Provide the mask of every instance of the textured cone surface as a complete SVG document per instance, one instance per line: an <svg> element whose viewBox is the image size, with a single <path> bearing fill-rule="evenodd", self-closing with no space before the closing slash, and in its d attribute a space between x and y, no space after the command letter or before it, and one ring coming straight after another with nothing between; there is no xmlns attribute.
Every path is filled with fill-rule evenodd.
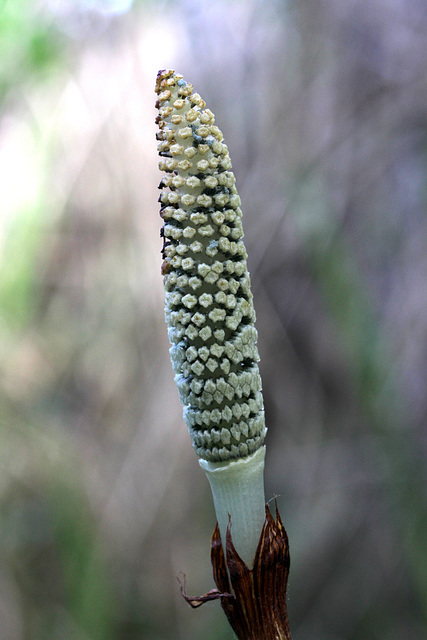
<svg viewBox="0 0 427 640"><path fill-rule="evenodd" d="M156 85L158 116L159 168L166 173L160 184L161 215L164 221L162 235L164 240L162 269L166 293L165 313L169 331L171 360L186 422L196 451L203 459L216 462L245 457L256 451L263 443L266 432L256 342L255 318L244 244L240 204L227 147L210 111L203 100L180 75L169 70L159 72Z"/></svg>

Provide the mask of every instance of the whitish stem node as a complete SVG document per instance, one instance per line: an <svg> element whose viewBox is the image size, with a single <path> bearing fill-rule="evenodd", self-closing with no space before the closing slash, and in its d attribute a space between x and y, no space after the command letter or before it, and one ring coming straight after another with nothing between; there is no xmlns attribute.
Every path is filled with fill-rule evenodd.
<svg viewBox="0 0 427 640"><path fill-rule="evenodd" d="M231 531L234 545L238 553L248 566L252 567L253 561L265 518L264 471L265 447L264 445L253 454L244 458L228 462L212 462L201 459L199 463L205 471L211 487L222 542L225 548L227 526L231 518Z"/></svg>

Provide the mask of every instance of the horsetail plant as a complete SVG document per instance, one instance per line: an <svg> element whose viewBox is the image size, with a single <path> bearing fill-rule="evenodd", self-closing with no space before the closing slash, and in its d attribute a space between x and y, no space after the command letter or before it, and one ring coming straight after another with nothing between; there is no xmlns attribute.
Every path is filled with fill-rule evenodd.
<svg viewBox="0 0 427 640"><path fill-rule="evenodd" d="M158 117L159 167L166 174L160 182L163 249L162 271L166 295L165 314L171 346L171 359L185 420L200 463L210 482L218 522L211 540L211 559L217 587L203 596L189 597L181 584L184 599L194 607L213 599L219 599L238 640L257 640L290 639L286 605L286 587L289 568L288 539L276 507L275 520L265 504L264 491L265 423L253 302L243 240L242 213L229 154L213 114L190 84L171 69L158 72L156 85Z"/></svg>

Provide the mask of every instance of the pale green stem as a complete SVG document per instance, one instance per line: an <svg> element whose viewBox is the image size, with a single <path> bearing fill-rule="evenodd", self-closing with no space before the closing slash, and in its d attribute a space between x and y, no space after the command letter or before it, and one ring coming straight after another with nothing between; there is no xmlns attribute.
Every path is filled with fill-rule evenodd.
<svg viewBox="0 0 427 640"><path fill-rule="evenodd" d="M211 486L217 518L220 530L222 543L225 551L226 531L231 516L231 531L233 543L238 553L251 569L265 517L264 474L265 445L254 453L244 458L228 462L212 462L201 459L199 463L205 471Z"/></svg>

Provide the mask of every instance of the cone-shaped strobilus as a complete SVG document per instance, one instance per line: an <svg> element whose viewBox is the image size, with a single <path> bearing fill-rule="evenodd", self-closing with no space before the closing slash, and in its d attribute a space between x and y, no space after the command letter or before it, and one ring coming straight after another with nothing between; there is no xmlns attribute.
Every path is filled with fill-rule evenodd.
<svg viewBox="0 0 427 640"><path fill-rule="evenodd" d="M211 485L218 522L212 538L211 557L217 588L202 596L192 598L186 595L182 584L183 595L193 607L218 597L238 640L290 640L286 606L286 587L289 569L288 539L277 509L274 520L265 504L263 476L266 432L253 302L243 240L242 213L229 154L213 114L190 84L172 70L158 72L156 86L158 115L159 167L165 174L161 180L160 213L163 220L163 272L166 295L165 313L171 347L171 360L186 422L194 447Z"/></svg>

